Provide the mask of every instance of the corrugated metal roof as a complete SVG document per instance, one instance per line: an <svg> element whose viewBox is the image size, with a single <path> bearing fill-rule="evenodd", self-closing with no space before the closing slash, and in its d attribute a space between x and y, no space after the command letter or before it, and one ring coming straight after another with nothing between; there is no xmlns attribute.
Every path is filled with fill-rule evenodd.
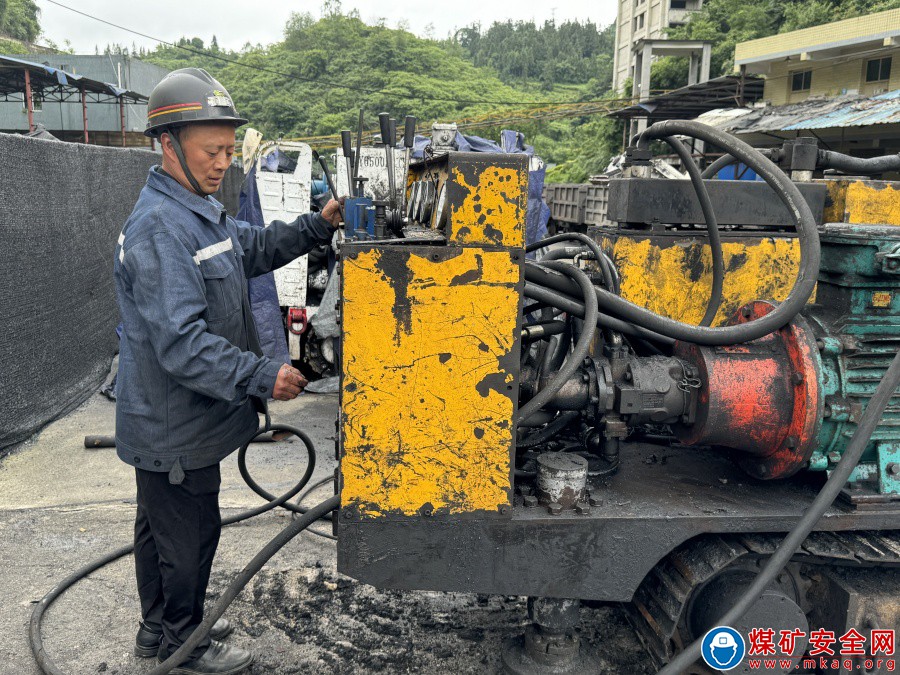
<svg viewBox="0 0 900 675"><path fill-rule="evenodd" d="M723 115L721 110L701 115L697 120L733 133L773 132L793 130L810 130L849 127L860 127L883 124L900 123L900 89L875 96L867 97L856 95L847 95L826 99L816 98L793 104L752 109L740 116Z"/></svg>
<svg viewBox="0 0 900 675"><path fill-rule="evenodd" d="M26 68L31 76L31 86L37 91L47 88L69 88L76 91L82 89L93 94L118 98L122 97L135 102L148 101L146 95L120 88L110 83L98 81L46 65L8 56L0 56L0 94L6 95L24 92L24 75L19 76Z"/></svg>
<svg viewBox="0 0 900 675"><path fill-rule="evenodd" d="M889 92L843 106L839 108L811 118L800 121L784 128L788 130L818 129L863 126L879 124L900 123L900 89Z"/></svg>

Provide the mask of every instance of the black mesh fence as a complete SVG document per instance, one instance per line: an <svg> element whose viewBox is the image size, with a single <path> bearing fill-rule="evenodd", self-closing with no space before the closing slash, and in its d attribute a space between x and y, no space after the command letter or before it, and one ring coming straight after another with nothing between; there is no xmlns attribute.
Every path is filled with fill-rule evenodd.
<svg viewBox="0 0 900 675"><path fill-rule="evenodd" d="M118 345L115 330L118 320L112 273L115 243L146 179L147 171L160 157L148 151L88 146L0 134L0 450L25 439L40 427L83 402L103 380Z"/></svg>

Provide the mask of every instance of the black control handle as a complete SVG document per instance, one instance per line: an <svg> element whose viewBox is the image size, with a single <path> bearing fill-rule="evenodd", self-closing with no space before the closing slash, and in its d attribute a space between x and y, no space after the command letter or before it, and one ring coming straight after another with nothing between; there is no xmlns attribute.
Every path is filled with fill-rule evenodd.
<svg viewBox="0 0 900 675"><path fill-rule="evenodd" d="M390 143L390 116L387 112L378 114L382 143L386 145Z"/></svg>
<svg viewBox="0 0 900 675"><path fill-rule="evenodd" d="M414 144L415 132L417 121L416 117L409 115L405 116L404 137L404 146L407 148L412 148Z"/></svg>
<svg viewBox="0 0 900 675"><path fill-rule="evenodd" d="M352 145L351 130L341 130L341 140L343 156L348 159L352 158Z"/></svg>

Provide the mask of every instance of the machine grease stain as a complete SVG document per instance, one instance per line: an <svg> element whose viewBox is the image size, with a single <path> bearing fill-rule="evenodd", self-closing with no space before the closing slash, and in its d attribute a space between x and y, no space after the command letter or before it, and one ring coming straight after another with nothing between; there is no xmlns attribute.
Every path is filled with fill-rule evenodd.
<svg viewBox="0 0 900 675"><path fill-rule="evenodd" d="M474 257L478 268L469 270L452 278L450 282L451 286L461 285L476 282L481 280L483 275L483 256L476 254Z"/></svg>
<svg viewBox="0 0 900 675"><path fill-rule="evenodd" d="M392 312L396 321L395 342L399 346L401 342L399 332L401 327L407 335L411 334L412 328L411 305L408 294L408 287L413 278L413 272L408 263L410 256L409 251L385 251L377 260L375 267L383 273L395 294Z"/></svg>

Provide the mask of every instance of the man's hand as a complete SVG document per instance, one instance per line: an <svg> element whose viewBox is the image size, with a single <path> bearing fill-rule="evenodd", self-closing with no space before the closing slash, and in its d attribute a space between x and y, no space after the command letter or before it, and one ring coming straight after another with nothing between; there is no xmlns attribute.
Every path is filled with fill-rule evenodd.
<svg viewBox="0 0 900 675"><path fill-rule="evenodd" d="M321 212L322 217L329 221L333 227L337 228L342 219L341 220L340 207L344 205L345 198L341 196L340 201L332 199L328 202Z"/></svg>
<svg viewBox="0 0 900 675"><path fill-rule="evenodd" d="M273 392L273 399L285 401L295 399L303 390L308 383L299 370L285 363L279 370Z"/></svg>

